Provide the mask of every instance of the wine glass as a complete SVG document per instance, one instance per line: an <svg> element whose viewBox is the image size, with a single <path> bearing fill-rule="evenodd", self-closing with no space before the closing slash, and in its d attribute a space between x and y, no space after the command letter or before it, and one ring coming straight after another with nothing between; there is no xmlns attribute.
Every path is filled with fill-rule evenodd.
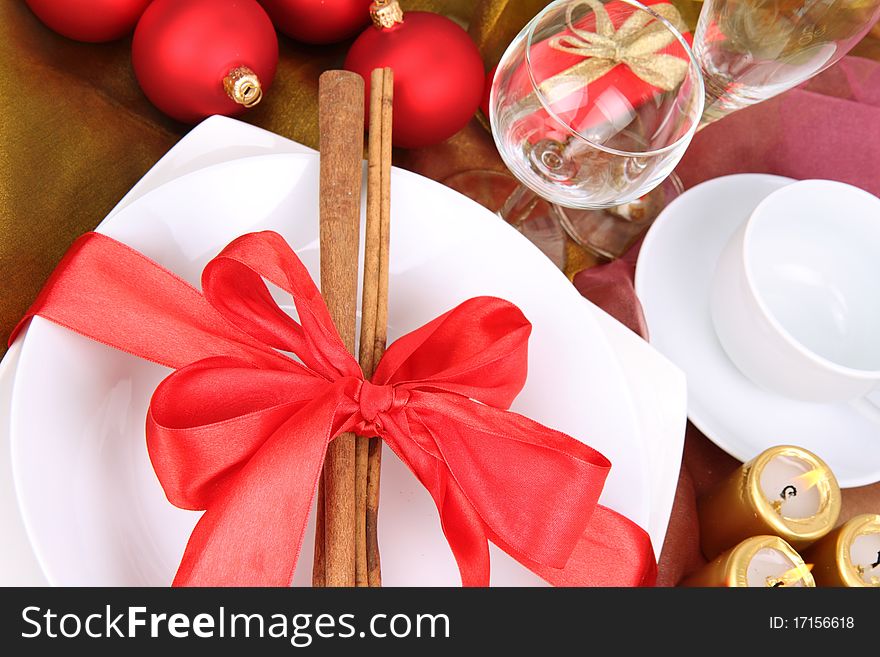
<svg viewBox="0 0 880 657"><path fill-rule="evenodd" d="M705 0L695 37L695 50L706 81L706 103L703 124L708 124L732 112L773 97L796 86L820 73L838 61L856 45L880 17L880 0Z"/></svg>
<svg viewBox="0 0 880 657"><path fill-rule="evenodd" d="M521 183L496 209L515 226L538 213L546 225L558 225L561 205L576 208L607 208L634 201L659 185L675 168L693 136L703 111L704 88L698 62L680 31L684 26L679 15L669 3L657 4L657 11L634 0L556 0L539 13L516 37L500 61L491 90L490 119L496 144L507 167ZM466 186L453 179L446 182L473 197L485 180L473 185L474 172L469 172Z"/></svg>
<svg viewBox="0 0 880 657"><path fill-rule="evenodd" d="M705 0L700 14L693 48L704 76L706 91L705 110L700 124L701 128L735 111L771 98L808 80L834 64L856 45L880 17L880 0ZM667 193L660 195L650 194L635 203L605 210L562 210L558 213L562 226L574 240L589 249L607 257L617 257L647 228L659 212L683 186L674 174L667 179Z"/></svg>

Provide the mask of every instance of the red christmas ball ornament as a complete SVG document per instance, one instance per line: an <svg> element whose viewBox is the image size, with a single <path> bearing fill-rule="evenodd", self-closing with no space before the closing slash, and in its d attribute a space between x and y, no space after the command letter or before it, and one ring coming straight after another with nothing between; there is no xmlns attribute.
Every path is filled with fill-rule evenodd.
<svg viewBox="0 0 880 657"><path fill-rule="evenodd" d="M370 22L370 0L260 0L278 30L297 41L313 44L326 44L339 42L355 35Z"/></svg>
<svg viewBox="0 0 880 657"><path fill-rule="evenodd" d="M114 40L123 37L131 31L151 0L26 0L27 4L36 16L52 30L71 39L87 42L101 42Z"/></svg>
<svg viewBox="0 0 880 657"><path fill-rule="evenodd" d="M256 0L154 0L144 13L136 28L132 46L132 58L135 74L146 96L163 112L180 121L194 123L213 114L235 115L258 103L274 77L278 59L278 45L276 33L270 19Z"/></svg>
<svg viewBox="0 0 880 657"><path fill-rule="evenodd" d="M393 144L405 148L422 147L442 142L463 128L478 109L484 86L485 72L478 49L465 31L452 21L440 15L427 12L409 12L404 16L396 0L376 0L370 8L375 25L366 29L353 44L343 65L346 69L360 74L366 81L366 106L369 113L369 85L372 69L389 66L394 70Z"/></svg>

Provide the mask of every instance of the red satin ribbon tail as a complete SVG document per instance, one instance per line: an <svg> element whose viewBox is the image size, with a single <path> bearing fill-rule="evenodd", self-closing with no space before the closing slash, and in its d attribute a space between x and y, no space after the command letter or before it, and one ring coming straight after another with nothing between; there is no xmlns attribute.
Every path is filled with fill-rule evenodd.
<svg viewBox="0 0 880 657"><path fill-rule="evenodd" d="M444 534L456 560L460 572L462 587L488 587L490 582L490 558L487 538L482 521L456 484L452 482L446 489L441 500L436 500Z"/></svg>
<svg viewBox="0 0 880 657"><path fill-rule="evenodd" d="M580 587L651 587L656 584L657 564L649 536L642 528L627 518L601 505L597 505L587 530L581 538L564 568L560 569L550 568L525 559L499 544L508 553L554 586Z"/></svg>
<svg viewBox="0 0 880 657"><path fill-rule="evenodd" d="M412 440L431 452L447 474L449 488L460 487L463 501L471 507L487 533L491 532L512 549L534 561L560 568L566 563L588 524L601 492L610 464L601 454L573 438L514 413L476 404L460 396L413 391L408 407ZM417 474L430 491L429 477ZM415 456L409 454L408 463L419 463Z"/></svg>
<svg viewBox="0 0 880 657"><path fill-rule="evenodd" d="M87 232L72 245L10 337L10 345L33 316L37 315L105 345L172 368L182 367L198 360L217 355L233 356L253 363L283 367L292 361L232 326L209 304L198 290L177 276L128 246L101 234Z"/></svg>

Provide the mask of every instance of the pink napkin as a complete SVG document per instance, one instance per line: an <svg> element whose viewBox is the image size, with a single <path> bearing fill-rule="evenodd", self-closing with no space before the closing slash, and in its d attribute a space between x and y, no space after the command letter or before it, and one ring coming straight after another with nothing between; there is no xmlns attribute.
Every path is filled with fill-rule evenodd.
<svg viewBox="0 0 880 657"><path fill-rule="evenodd" d="M646 340L648 339L647 327L641 305L635 294L633 281L637 256L642 240L639 240L624 256L607 264L583 270L574 277L573 282L579 292Z"/></svg>
<svg viewBox="0 0 880 657"><path fill-rule="evenodd" d="M871 60L848 57L805 85L760 104L733 114L707 127L697 135L677 170L686 187L723 175L746 172L777 174L799 179L822 178L843 181L880 196L880 64Z"/></svg>
<svg viewBox="0 0 880 657"><path fill-rule="evenodd" d="M709 179L736 173L771 173L799 179L822 178L846 182L880 196L880 62L855 57L846 57L823 74L801 86L772 99L730 115L698 133L677 170L687 188ZM581 293L639 334L648 337L632 281L640 241L620 260L584 271L575 276L574 283Z"/></svg>

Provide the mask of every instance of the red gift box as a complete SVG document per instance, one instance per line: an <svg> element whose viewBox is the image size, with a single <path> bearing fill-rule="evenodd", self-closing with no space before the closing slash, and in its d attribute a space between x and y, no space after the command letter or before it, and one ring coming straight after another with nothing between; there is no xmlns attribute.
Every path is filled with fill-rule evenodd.
<svg viewBox="0 0 880 657"><path fill-rule="evenodd" d="M523 114L516 130L533 144L545 138L563 141L569 136L566 127L595 139L615 133L632 118L636 109L665 93L682 81L691 57L682 45L671 33L626 2L613 1L603 5L585 0L583 5L594 9L580 20L570 22L569 27L550 38L532 44L529 50L529 62L514 69L506 87ZM675 26L689 45L693 38L675 8L666 0L646 0L645 4L653 9ZM535 84L540 89L545 106L535 111Z"/></svg>

